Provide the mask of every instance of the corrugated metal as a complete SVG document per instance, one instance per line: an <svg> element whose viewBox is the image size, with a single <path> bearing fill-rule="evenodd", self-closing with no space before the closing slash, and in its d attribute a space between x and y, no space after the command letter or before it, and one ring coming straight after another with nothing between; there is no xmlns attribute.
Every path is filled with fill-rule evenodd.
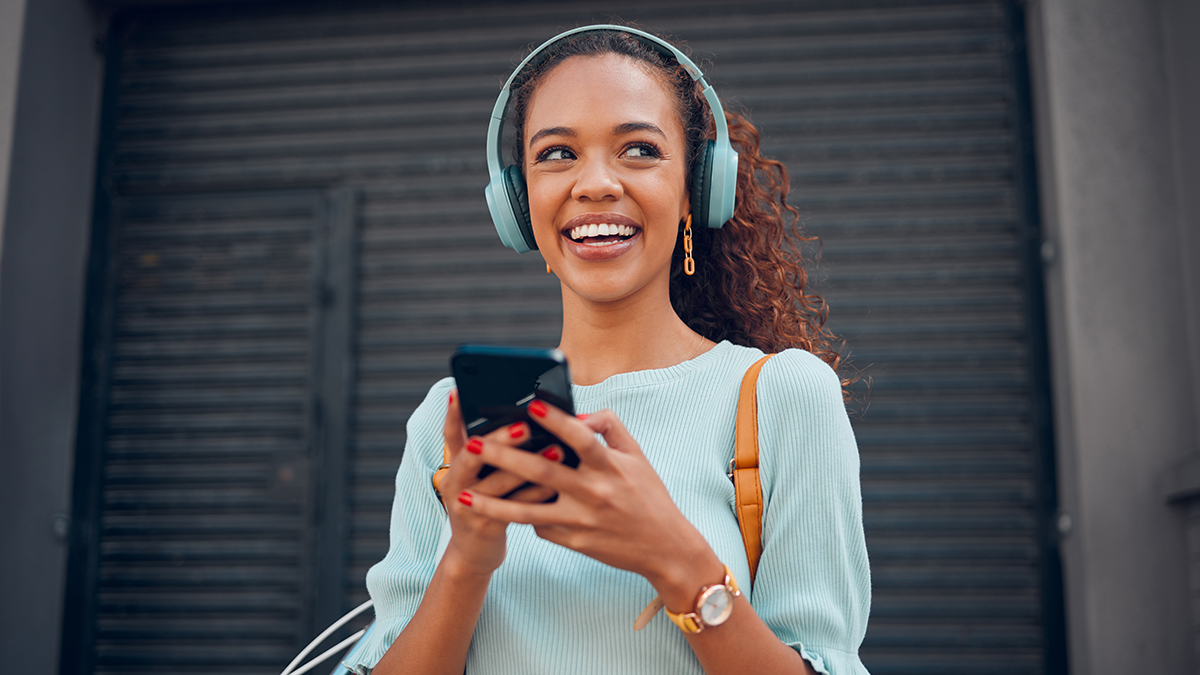
<svg viewBox="0 0 1200 675"><path fill-rule="evenodd" d="M854 418L863 458L864 498L875 589L874 613L863 656L873 673L1042 672L1046 653L1037 482L1043 448L1033 411L1036 327L1030 325L1029 276L1018 120L1021 82L1014 70L1007 4L1001 0L723 3L656 0L591 10L583 4L466 5L444 9L416 7L215 8L134 16L126 29L112 185L127 204L177 204L197 192L346 187L357 193L357 301L352 329L356 359L346 463L344 560L319 563L325 573L341 564L346 607L364 598L363 575L387 550L387 522L406 419L462 340L552 345L559 330L558 289L536 255L516 256L499 246L482 199L485 121L501 81L526 46L569 26L620 16L694 44L726 102L744 104L766 133L765 149L788 164L807 229L823 238L822 287L863 378L856 388L870 405ZM304 537L302 515L318 493L270 502L263 495L275 454L299 442L308 427L312 262L301 238L287 246L262 243L301 236L312 223L208 217L179 230L129 213L118 218L128 235L118 261L122 288L106 499L117 506L162 504L171 527L128 513L106 523L105 548L113 556L150 556L103 582L148 604L179 596L231 612L222 624L154 624L146 612L139 630L112 627L114 602L101 607L101 660L113 673L142 671L140 664L183 664L212 655L179 647L169 636L224 625L212 638L256 635L254 658L284 657L301 597L314 594L302 574ZM186 586L152 562L226 555L220 537L245 537L265 556L188 571ZM199 533L187 542L146 544L163 530ZM164 436L192 429L220 440L192 443ZM324 475L310 488L325 496L336 475ZM145 243L172 231L156 254ZM236 611L231 598L264 609ZM224 241L222 250L200 248L207 239ZM270 672L266 665L220 672Z"/></svg>
<svg viewBox="0 0 1200 675"><path fill-rule="evenodd" d="M313 299L314 276L319 272L322 208L320 194L284 194L270 197L124 198L117 200L116 308L101 526L95 659L97 673L210 669L244 673L280 661L310 628L312 501L307 483L312 424L314 330L318 318Z"/></svg>

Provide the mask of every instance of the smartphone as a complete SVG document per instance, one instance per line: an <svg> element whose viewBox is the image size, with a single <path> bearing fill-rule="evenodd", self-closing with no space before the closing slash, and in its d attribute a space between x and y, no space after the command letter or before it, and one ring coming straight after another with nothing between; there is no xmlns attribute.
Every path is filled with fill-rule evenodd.
<svg viewBox="0 0 1200 675"><path fill-rule="evenodd" d="M482 435L519 421L527 422L532 435L520 448L538 453L549 445L558 444L564 453L563 464L575 468L579 463L578 455L569 446L537 424L528 414L526 406L536 398L553 405L571 415L575 414L571 391L571 382L565 355L557 349L520 348L482 345L463 345L456 350L450 360L451 370L458 389L458 398L468 435ZM494 467L484 465L479 474L480 479L492 472Z"/></svg>

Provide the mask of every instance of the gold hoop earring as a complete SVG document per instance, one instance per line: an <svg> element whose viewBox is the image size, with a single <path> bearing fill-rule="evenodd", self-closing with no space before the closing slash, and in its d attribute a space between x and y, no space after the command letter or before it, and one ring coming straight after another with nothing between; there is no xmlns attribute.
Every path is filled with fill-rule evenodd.
<svg viewBox="0 0 1200 675"><path fill-rule="evenodd" d="M692 254L693 250L693 245L691 231L692 214L688 213L686 223L684 229L684 271L687 276L692 276L695 272L695 262Z"/></svg>

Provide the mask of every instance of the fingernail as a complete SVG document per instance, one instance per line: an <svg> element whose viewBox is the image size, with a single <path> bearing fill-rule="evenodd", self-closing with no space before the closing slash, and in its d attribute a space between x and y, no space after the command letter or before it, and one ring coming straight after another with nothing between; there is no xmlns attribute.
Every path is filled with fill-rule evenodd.
<svg viewBox="0 0 1200 675"><path fill-rule="evenodd" d="M467 506L472 506L472 495L468 492L463 491L459 496L457 500L461 503Z"/></svg>
<svg viewBox="0 0 1200 675"><path fill-rule="evenodd" d="M543 418L547 415L548 411L546 405L539 400L535 400L528 405L529 412L536 417Z"/></svg>
<svg viewBox="0 0 1200 675"><path fill-rule="evenodd" d="M454 391L451 391L449 395L449 404L453 404L455 396L455 395Z"/></svg>
<svg viewBox="0 0 1200 675"><path fill-rule="evenodd" d="M471 438L466 445L466 449L470 452L477 455L482 454L483 444L479 438Z"/></svg>
<svg viewBox="0 0 1200 675"><path fill-rule="evenodd" d="M590 416L591 415L585 413L581 413L577 415L577 419L578 419L582 421L587 420Z"/></svg>
<svg viewBox="0 0 1200 675"><path fill-rule="evenodd" d="M551 461L558 461L562 456L560 450L557 446L550 446L541 453L543 457Z"/></svg>
<svg viewBox="0 0 1200 675"><path fill-rule="evenodd" d="M508 427L510 438L515 439L522 437L525 433L526 429L524 422L517 422Z"/></svg>

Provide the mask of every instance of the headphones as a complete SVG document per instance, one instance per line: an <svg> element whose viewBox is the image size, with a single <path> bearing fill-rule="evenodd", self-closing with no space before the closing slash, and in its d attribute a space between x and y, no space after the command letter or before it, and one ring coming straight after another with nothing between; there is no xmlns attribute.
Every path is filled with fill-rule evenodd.
<svg viewBox="0 0 1200 675"><path fill-rule="evenodd" d="M503 166L501 160L502 127L512 86L529 66L545 58L544 52L553 44L570 36L582 33L611 31L627 33L657 52L678 62L694 80L699 82L715 121L717 139L703 144L696 159L691 182L692 206L696 222L712 228L721 228L734 214L737 177L738 155L731 145L723 109L713 88L706 82L700 69L685 55L672 45L651 34L632 28L615 25L592 25L566 31L544 43L523 60L504 85L495 104L489 124L487 142L487 163L490 179L485 191L489 211L502 242L520 254L537 248L531 225L527 191L522 167L515 165Z"/></svg>

